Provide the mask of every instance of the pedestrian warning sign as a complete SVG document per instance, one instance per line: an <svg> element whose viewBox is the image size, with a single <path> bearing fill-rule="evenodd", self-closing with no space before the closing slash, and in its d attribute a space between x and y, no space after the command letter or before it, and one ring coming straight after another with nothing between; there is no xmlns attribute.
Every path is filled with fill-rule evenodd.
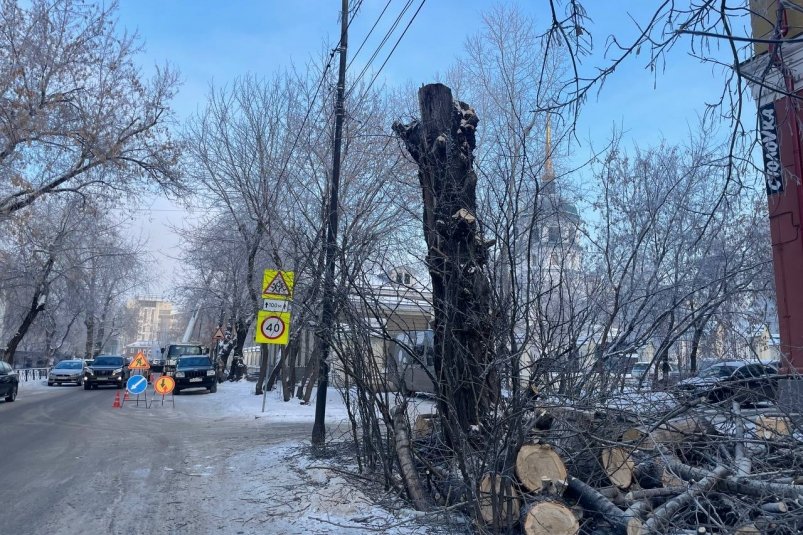
<svg viewBox="0 0 803 535"><path fill-rule="evenodd" d="M129 365L128 368L132 370L145 370L150 369L150 365L147 359L142 351L140 350Z"/></svg>
<svg viewBox="0 0 803 535"><path fill-rule="evenodd" d="M219 327L218 327L212 339L215 340L223 340L224 338L224 334L221 328Z"/></svg>
<svg viewBox="0 0 803 535"><path fill-rule="evenodd" d="M266 269L263 276L263 288L262 299L287 300L291 300L293 291L294 279L294 272L290 271L282 271Z"/></svg>

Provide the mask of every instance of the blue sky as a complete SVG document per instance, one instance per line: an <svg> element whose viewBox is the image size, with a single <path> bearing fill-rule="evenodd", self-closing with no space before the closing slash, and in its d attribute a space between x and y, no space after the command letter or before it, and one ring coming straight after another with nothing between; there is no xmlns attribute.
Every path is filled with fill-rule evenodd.
<svg viewBox="0 0 803 535"><path fill-rule="evenodd" d="M174 106L181 120L202 106L210 83L223 84L247 72L266 75L294 64L299 68L336 42L339 35L339 0L297 0L293 2L273 0L120 0L119 24L129 30L137 30L146 48L140 59L146 72L153 64L168 62L181 71L183 85ZM722 72L689 56L687 40L669 56L664 69L655 76L646 69L644 55L630 59L610 78L600 93L585 104L578 130L580 140L602 145L614 126L625 129L627 141L647 145L662 140L684 143L706 103L719 98L724 78ZM481 30L481 12L494 4L479 0L428 0L382 73L382 81L391 87L411 82L414 87L434 80L436 73L445 72L462 52L466 37ZM601 64L607 35L632 36L636 30L631 18L644 23L657 0L586 0L596 50L587 65ZM166 201L155 199L137 225L157 255L171 255L180 240L164 228L166 222L174 224L192 217ZM352 55L383 7L387 0L365 0L349 31ZM546 27L547 0L520 0L521 9L535 17L537 27ZM392 0L382 24L387 24L400 10L405 0ZM366 60L374 48L368 44L358 59ZM402 22L403 26L420 2L416 0ZM587 143L574 154L581 160ZM385 51L379 56L378 65L385 59ZM747 109L747 117L754 116L754 110Z"/></svg>

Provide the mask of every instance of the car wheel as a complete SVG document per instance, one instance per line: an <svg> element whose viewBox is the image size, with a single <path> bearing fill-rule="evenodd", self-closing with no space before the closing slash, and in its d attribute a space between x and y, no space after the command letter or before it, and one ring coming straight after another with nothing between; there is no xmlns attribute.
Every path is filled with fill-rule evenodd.
<svg viewBox="0 0 803 535"><path fill-rule="evenodd" d="M210 387L209 388L209 392L212 393L216 393L217 391L217 383L212 383L214 384Z"/></svg>
<svg viewBox="0 0 803 535"><path fill-rule="evenodd" d="M83 389L86 390L90 390L91 388L91 384L85 382L83 385Z"/></svg>
<svg viewBox="0 0 803 535"><path fill-rule="evenodd" d="M49 386L53 386L54 384L53 382L49 381L48 381L47 385Z"/></svg>
<svg viewBox="0 0 803 535"><path fill-rule="evenodd" d="M76 382L76 385L80 387L83 385L83 381L81 380Z"/></svg>
<svg viewBox="0 0 803 535"><path fill-rule="evenodd" d="M16 398L18 391L18 386L14 386L10 393L5 397L5 401L8 402L14 402Z"/></svg>
<svg viewBox="0 0 803 535"><path fill-rule="evenodd" d="M117 385L117 389L122 389L123 385L122 383L118 383Z"/></svg>
<svg viewBox="0 0 803 535"><path fill-rule="evenodd" d="M93 384L91 385L92 389L98 389L98 385L97 384Z"/></svg>

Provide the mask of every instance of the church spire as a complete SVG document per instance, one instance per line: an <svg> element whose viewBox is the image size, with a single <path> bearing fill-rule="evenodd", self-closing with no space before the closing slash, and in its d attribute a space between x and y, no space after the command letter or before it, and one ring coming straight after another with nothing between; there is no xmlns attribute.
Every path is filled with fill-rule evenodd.
<svg viewBox="0 0 803 535"><path fill-rule="evenodd" d="M554 192L554 186L552 183L555 177L552 155L551 130L551 118L549 113L547 113L546 126L545 155L544 173L542 179L542 184L545 189L544 193L550 193Z"/></svg>

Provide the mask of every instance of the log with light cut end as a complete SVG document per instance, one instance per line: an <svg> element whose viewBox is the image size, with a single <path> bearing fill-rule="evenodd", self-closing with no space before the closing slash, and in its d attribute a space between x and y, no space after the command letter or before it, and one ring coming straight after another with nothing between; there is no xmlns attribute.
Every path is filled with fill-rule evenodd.
<svg viewBox="0 0 803 535"><path fill-rule="evenodd" d="M493 524L501 527L514 524L518 521L521 505L520 500L514 486L515 482L510 477L495 473L487 473L482 476L479 485L479 508L482 519L487 524ZM498 512L494 520L494 509Z"/></svg>
<svg viewBox="0 0 803 535"><path fill-rule="evenodd" d="M633 472L635 467L635 463L628 450L618 447L603 449L601 453L601 461L610 481L617 487L621 489L627 489L631 486L633 479Z"/></svg>
<svg viewBox="0 0 803 535"><path fill-rule="evenodd" d="M738 528L734 533L737 535L760 535L760 530L753 524L748 524Z"/></svg>
<svg viewBox="0 0 803 535"><path fill-rule="evenodd" d="M775 440L780 438L789 437L791 430L789 419L785 417L781 417L758 415L755 420L756 433L759 438L765 440Z"/></svg>
<svg viewBox="0 0 803 535"><path fill-rule="evenodd" d="M560 486L564 484L568 475L567 471L562 459L548 444L524 444L518 451L515 468L516 474L522 484L527 490L535 492L541 491L544 485L544 481L549 480Z"/></svg>
<svg viewBox="0 0 803 535"><path fill-rule="evenodd" d="M420 437L426 436L431 434L434 432L435 424L435 415L431 414L419 414L415 420L413 431L415 436Z"/></svg>
<svg viewBox="0 0 803 535"><path fill-rule="evenodd" d="M642 449L650 450L662 445L674 447L683 446L687 447L694 442L695 438L703 439L707 436L713 436L719 434L707 419L697 416L682 416L668 421L654 428L647 426L641 426L630 428L623 433L621 439L625 442L630 443Z"/></svg>
<svg viewBox="0 0 803 535"><path fill-rule="evenodd" d="M577 518L569 507L557 501L543 501L531 505L526 508L522 517L522 530L527 535L576 535L580 528Z"/></svg>

